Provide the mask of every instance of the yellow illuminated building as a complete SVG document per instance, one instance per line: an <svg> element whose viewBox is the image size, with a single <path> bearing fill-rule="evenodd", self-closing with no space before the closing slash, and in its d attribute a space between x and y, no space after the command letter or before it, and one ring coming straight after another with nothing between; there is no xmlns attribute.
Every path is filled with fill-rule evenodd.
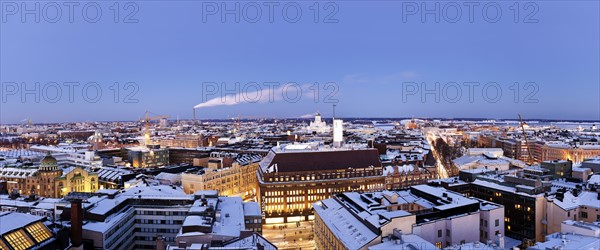
<svg viewBox="0 0 600 250"><path fill-rule="evenodd" d="M8 168L0 169L0 179L11 181L18 190L21 195L37 195L41 197L55 198L59 198L63 197L70 192L93 192L97 191L99 187L98 182L98 174L84 169L80 167L74 167L62 168L58 166L55 158L50 155L48 155L42 159L40 167L35 171L28 169Z"/></svg>
<svg viewBox="0 0 600 250"><path fill-rule="evenodd" d="M238 195L244 197L251 197L255 195L258 187L257 171L259 164L260 156L246 156L246 161L239 162L239 159L235 160L228 157L211 157L208 163L208 167L196 173L182 173L182 185L186 193L191 194L199 190L216 190L223 196Z"/></svg>
<svg viewBox="0 0 600 250"><path fill-rule="evenodd" d="M84 169L77 167L67 169L70 171L63 174L62 176L55 179L55 189L61 198L66 195L70 192L95 192L99 189L98 178L98 174L93 172L89 172Z"/></svg>

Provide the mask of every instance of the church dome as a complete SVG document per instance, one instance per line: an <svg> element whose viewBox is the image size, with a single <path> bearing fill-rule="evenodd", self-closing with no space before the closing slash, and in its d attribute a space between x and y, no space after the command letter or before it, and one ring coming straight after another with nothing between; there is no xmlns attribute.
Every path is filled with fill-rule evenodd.
<svg viewBox="0 0 600 250"><path fill-rule="evenodd" d="M41 165L44 166L55 166L57 165L57 161L49 152L41 161Z"/></svg>

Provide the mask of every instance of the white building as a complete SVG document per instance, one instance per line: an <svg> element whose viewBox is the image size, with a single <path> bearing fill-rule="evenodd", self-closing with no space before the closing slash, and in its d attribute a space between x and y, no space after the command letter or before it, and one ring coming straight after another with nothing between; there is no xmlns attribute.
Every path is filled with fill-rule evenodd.
<svg viewBox="0 0 600 250"><path fill-rule="evenodd" d="M333 122L333 146L336 147L341 147L343 143L343 120L335 119Z"/></svg>
<svg viewBox="0 0 600 250"><path fill-rule="evenodd" d="M318 249L376 249L393 244L387 241L401 239L401 235L413 235L425 241L438 248L471 242L498 242L504 234L504 207L494 203L466 197L462 195L442 188L425 185L416 185L407 190L364 193L349 192L336 195L332 198L320 201L313 205L315 213L315 243ZM415 244L416 249L424 249Z"/></svg>
<svg viewBox="0 0 600 250"><path fill-rule="evenodd" d="M596 250L600 249L600 222L590 223L577 222L571 220L567 220L562 223L561 232L559 232L547 235L544 242L537 242L534 246L527 248L530 250L565 249L579 249Z"/></svg>
<svg viewBox="0 0 600 250"><path fill-rule="evenodd" d="M314 121L310 122L309 126L305 127L307 131L313 133L313 132L319 134L328 133L331 131L331 127L327 125L325 121L322 121L322 116L318 113L314 116Z"/></svg>

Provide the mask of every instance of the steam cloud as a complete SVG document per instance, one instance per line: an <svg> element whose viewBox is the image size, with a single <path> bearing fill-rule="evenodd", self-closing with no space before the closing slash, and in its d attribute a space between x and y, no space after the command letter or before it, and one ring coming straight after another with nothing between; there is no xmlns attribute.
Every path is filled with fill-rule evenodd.
<svg viewBox="0 0 600 250"><path fill-rule="evenodd" d="M287 94L290 98L295 98L296 94L305 95L309 85L285 84L275 88L264 86L255 91L240 92L235 94L225 95L213 98L207 101L194 106L194 109L221 106L229 106L247 103L256 103L275 102L284 99L283 95ZM298 86L301 91L296 92L298 88Z"/></svg>

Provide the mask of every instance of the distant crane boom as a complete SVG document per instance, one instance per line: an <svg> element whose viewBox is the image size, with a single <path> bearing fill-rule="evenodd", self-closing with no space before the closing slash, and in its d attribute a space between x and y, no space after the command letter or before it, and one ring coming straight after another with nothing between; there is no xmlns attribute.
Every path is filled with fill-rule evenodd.
<svg viewBox="0 0 600 250"><path fill-rule="evenodd" d="M145 118L141 121L144 122L145 122L145 132L144 139L146 147L148 145L149 145L150 140L149 123L150 121L155 120L167 119L171 117L169 116L158 116L150 117L150 112L148 111L145 112Z"/></svg>
<svg viewBox="0 0 600 250"><path fill-rule="evenodd" d="M533 158L529 144L527 137L527 135L525 131L524 123L520 114L518 114L520 121L520 123L522 130L523 135L525 140L526 146L528 153L528 160L527 162L530 166L533 162Z"/></svg>

